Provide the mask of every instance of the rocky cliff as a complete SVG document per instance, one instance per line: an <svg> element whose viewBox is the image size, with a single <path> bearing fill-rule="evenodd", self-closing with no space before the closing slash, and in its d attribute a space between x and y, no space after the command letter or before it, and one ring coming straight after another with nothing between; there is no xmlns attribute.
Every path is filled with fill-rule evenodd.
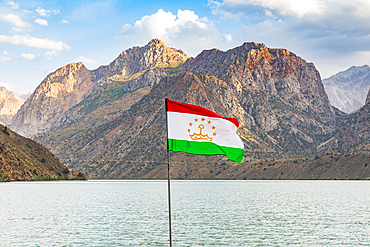
<svg viewBox="0 0 370 247"><path fill-rule="evenodd" d="M370 68L367 64L363 66L353 66L345 71L343 71L326 79L323 79L323 83L326 91L329 97L331 104L339 109L344 112L349 113L354 112L365 104L366 96L368 91L370 87Z"/></svg>
<svg viewBox="0 0 370 247"><path fill-rule="evenodd" d="M0 124L0 182L9 181L21 181L44 180L71 179L86 179L83 173L70 171L69 169L62 164L62 162L44 146L30 139L23 137L8 129L8 128Z"/></svg>
<svg viewBox="0 0 370 247"><path fill-rule="evenodd" d="M4 87L0 87L0 124L7 125L11 123L13 117L17 112L21 106L24 102L24 100L20 97L14 93L8 90Z"/></svg>

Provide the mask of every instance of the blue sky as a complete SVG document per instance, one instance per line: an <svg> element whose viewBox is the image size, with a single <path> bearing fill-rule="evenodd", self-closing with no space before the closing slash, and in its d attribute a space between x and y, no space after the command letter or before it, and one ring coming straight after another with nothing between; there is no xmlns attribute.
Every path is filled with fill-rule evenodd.
<svg viewBox="0 0 370 247"><path fill-rule="evenodd" d="M34 1L0 0L0 86L4 86L20 95L34 90L48 74L69 63L82 61L90 70L108 64L123 51L133 46L143 46L153 38L159 38L169 46L181 49L191 56L195 56L204 49L218 48L222 50L226 50L250 41L264 43L271 48L286 48L309 62L313 62L323 78L329 77L354 65L359 66L366 64L370 65L370 0L304 0L300 1L288 0L252 0L146 1L113 0L105 1L46 1L42 0Z"/></svg>

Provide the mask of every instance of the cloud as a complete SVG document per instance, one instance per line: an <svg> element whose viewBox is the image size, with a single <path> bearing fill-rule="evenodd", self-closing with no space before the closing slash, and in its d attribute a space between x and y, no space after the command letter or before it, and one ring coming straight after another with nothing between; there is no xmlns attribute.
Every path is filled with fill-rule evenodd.
<svg viewBox="0 0 370 247"><path fill-rule="evenodd" d="M7 22L15 26L16 27L12 29L15 31L21 31L27 28L33 27L32 26L32 24L23 21L16 15L12 14L4 15L0 14L0 20L6 21Z"/></svg>
<svg viewBox="0 0 370 247"><path fill-rule="evenodd" d="M14 85L8 84L1 82L0 81L0 86L4 87L9 90L16 93L19 96L24 94L29 93L29 90L28 90L23 87L18 87Z"/></svg>
<svg viewBox="0 0 370 247"><path fill-rule="evenodd" d="M89 58L87 58L83 56L80 56L75 59L73 60L76 62L83 62L84 64L97 65L99 64L97 60Z"/></svg>
<svg viewBox="0 0 370 247"><path fill-rule="evenodd" d="M122 39L133 42L136 44L144 44L153 38L159 38L168 45L174 44L178 47L185 50L189 55L196 56L202 49L209 48L218 47L226 42L226 38L214 27L212 22L209 22L207 18L200 18L194 11L186 10L178 10L177 15L159 9L157 12L151 15L146 15L132 25L128 24L123 25L118 39Z"/></svg>
<svg viewBox="0 0 370 247"><path fill-rule="evenodd" d="M307 0L303 1L285 0L223 0L217 1L209 0L208 6L212 9L212 13L219 16L225 21L231 20L242 24L243 28L232 34L233 43L247 41L262 42L270 47L285 48L310 61L314 62L325 76L329 75L328 68L339 68L343 70L351 66L350 61L354 61L350 57L361 58L361 61L366 61L364 54L370 50L370 2L363 0L354 0L350 1L344 0ZM343 61L337 58L346 57ZM334 66L328 66L329 62Z"/></svg>
<svg viewBox="0 0 370 247"><path fill-rule="evenodd" d="M34 37L27 35L16 35L10 36L4 35L0 35L0 42L3 42L15 45L44 49L54 50L58 51L67 50L71 49L71 47L61 41L55 41L48 39L43 39Z"/></svg>
<svg viewBox="0 0 370 247"><path fill-rule="evenodd" d="M37 59L37 56L33 54L28 54L22 53L21 56L22 58L28 60L28 61L32 61Z"/></svg>
<svg viewBox="0 0 370 247"><path fill-rule="evenodd" d="M246 14L257 13L255 12L264 13L267 11L266 15L270 15L273 13L284 16L292 16L300 18L307 15L318 14L322 14L325 6L321 0L306 0L302 1L288 0L225 0L221 2L210 0L208 5L212 6L213 12L215 14L221 14L226 16L229 18L238 18Z"/></svg>
<svg viewBox="0 0 370 247"><path fill-rule="evenodd" d="M11 61L11 59L9 57L5 56L1 56L0 58L0 62L3 63L4 62Z"/></svg>
<svg viewBox="0 0 370 247"><path fill-rule="evenodd" d="M63 19L64 20L59 21L59 23L64 24L68 24L69 22L67 20Z"/></svg>
<svg viewBox="0 0 370 247"><path fill-rule="evenodd" d="M43 26L48 26L48 22L46 20L42 19L37 19L33 22Z"/></svg>
<svg viewBox="0 0 370 247"><path fill-rule="evenodd" d="M51 50L53 51L49 51L45 52L45 57L46 55L49 59L53 56L57 56L58 54L59 53L55 50Z"/></svg>
<svg viewBox="0 0 370 247"><path fill-rule="evenodd" d="M19 4L12 1L6 1L7 4L11 6L12 9L18 9L19 8Z"/></svg>
<svg viewBox="0 0 370 247"><path fill-rule="evenodd" d="M49 16L50 11L51 12L50 10L46 10L40 7L38 7L35 11L41 16L45 16L43 17Z"/></svg>

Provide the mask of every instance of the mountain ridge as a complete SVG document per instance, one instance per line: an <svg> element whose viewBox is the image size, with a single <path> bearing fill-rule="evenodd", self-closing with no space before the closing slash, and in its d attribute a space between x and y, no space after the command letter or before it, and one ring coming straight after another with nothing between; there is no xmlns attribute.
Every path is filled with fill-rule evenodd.
<svg viewBox="0 0 370 247"><path fill-rule="evenodd" d="M339 109L347 113L353 112L360 108L365 104L366 100L367 93L370 88L370 68L367 64L362 66L353 66L330 77L323 80L323 84L332 104Z"/></svg>

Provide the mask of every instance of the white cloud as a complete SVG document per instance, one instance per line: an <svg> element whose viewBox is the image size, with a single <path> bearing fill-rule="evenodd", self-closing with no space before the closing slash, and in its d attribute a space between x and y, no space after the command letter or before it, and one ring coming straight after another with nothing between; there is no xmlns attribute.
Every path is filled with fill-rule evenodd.
<svg viewBox="0 0 370 247"><path fill-rule="evenodd" d="M96 65L98 65L99 64L97 60L89 58L87 58L83 56L80 56L75 59L73 60L76 62L81 62L85 64Z"/></svg>
<svg viewBox="0 0 370 247"><path fill-rule="evenodd" d="M35 11L41 16L45 16L45 17L50 15L48 14L52 11L49 10L46 10L40 7L38 7Z"/></svg>
<svg viewBox="0 0 370 247"><path fill-rule="evenodd" d="M48 26L48 24L47 20L41 19L37 19L33 22L43 26Z"/></svg>
<svg viewBox="0 0 370 247"><path fill-rule="evenodd" d="M10 36L4 35L0 35L0 42L3 42L15 45L44 49L60 51L64 50L68 50L72 48L71 47L61 41L55 41L48 39L43 39L34 37L27 35L16 35Z"/></svg>
<svg viewBox="0 0 370 247"><path fill-rule="evenodd" d="M49 59L53 56L57 56L58 54L59 53L55 50L51 50L53 51L49 51L45 52L45 57L46 55Z"/></svg>
<svg viewBox="0 0 370 247"><path fill-rule="evenodd" d="M21 31L24 29L32 27L33 26L29 23L23 21L16 15L12 14L4 15L0 14L0 20L6 21L7 22L15 26L16 27L12 29L15 31Z"/></svg>
<svg viewBox="0 0 370 247"><path fill-rule="evenodd" d="M19 4L12 1L6 1L7 4L11 6L12 9L18 9L19 8Z"/></svg>
<svg viewBox="0 0 370 247"><path fill-rule="evenodd" d="M64 24L70 23L66 20L64 19L60 21L59 22L59 23Z"/></svg>
<svg viewBox="0 0 370 247"><path fill-rule="evenodd" d="M19 87L9 84L5 84L7 83L0 82L0 86L4 87L9 90L15 93L19 96L25 94L29 92L29 90L28 90L23 87Z"/></svg>
<svg viewBox="0 0 370 247"><path fill-rule="evenodd" d="M29 61L32 61L37 59L37 56L33 54L28 54L22 53L21 55L23 59L25 59Z"/></svg>
<svg viewBox="0 0 370 247"><path fill-rule="evenodd" d="M230 19L243 24L243 29L235 31L232 35L233 40L229 43L235 45L248 41L261 42L272 48L286 48L304 59L314 62L323 76L328 76L337 68L344 70L357 60L370 65L370 58L365 56L370 50L370 1L364 0L304 0L300 1L286 0L209 0L209 5L213 14L220 15L222 19L226 21ZM350 59L355 57L356 60Z"/></svg>
<svg viewBox="0 0 370 247"><path fill-rule="evenodd" d="M190 55L195 56L202 50L206 48L211 48L218 47L226 41L225 37L205 18L201 18L192 11L188 10L178 10L177 15L159 9L155 14L143 16L141 19L136 21L133 26L126 24L122 26L121 33L121 38L128 40L136 44L144 44L153 38L159 38L168 45L176 44L176 46L182 49Z"/></svg>
<svg viewBox="0 0 370 247"><path fill-rule="evenodd" d="M11 61L11 59L10 58L5 56L1 56L0 58L0 62L3 63L4 62Z"/></svg>
<svg viewBox="0 0 370 247"><path fill-rule="evenodd" d="M53 10L53 12L56 16L56 14L60 14L60 10L58 8L57 10Z"/></svg>

